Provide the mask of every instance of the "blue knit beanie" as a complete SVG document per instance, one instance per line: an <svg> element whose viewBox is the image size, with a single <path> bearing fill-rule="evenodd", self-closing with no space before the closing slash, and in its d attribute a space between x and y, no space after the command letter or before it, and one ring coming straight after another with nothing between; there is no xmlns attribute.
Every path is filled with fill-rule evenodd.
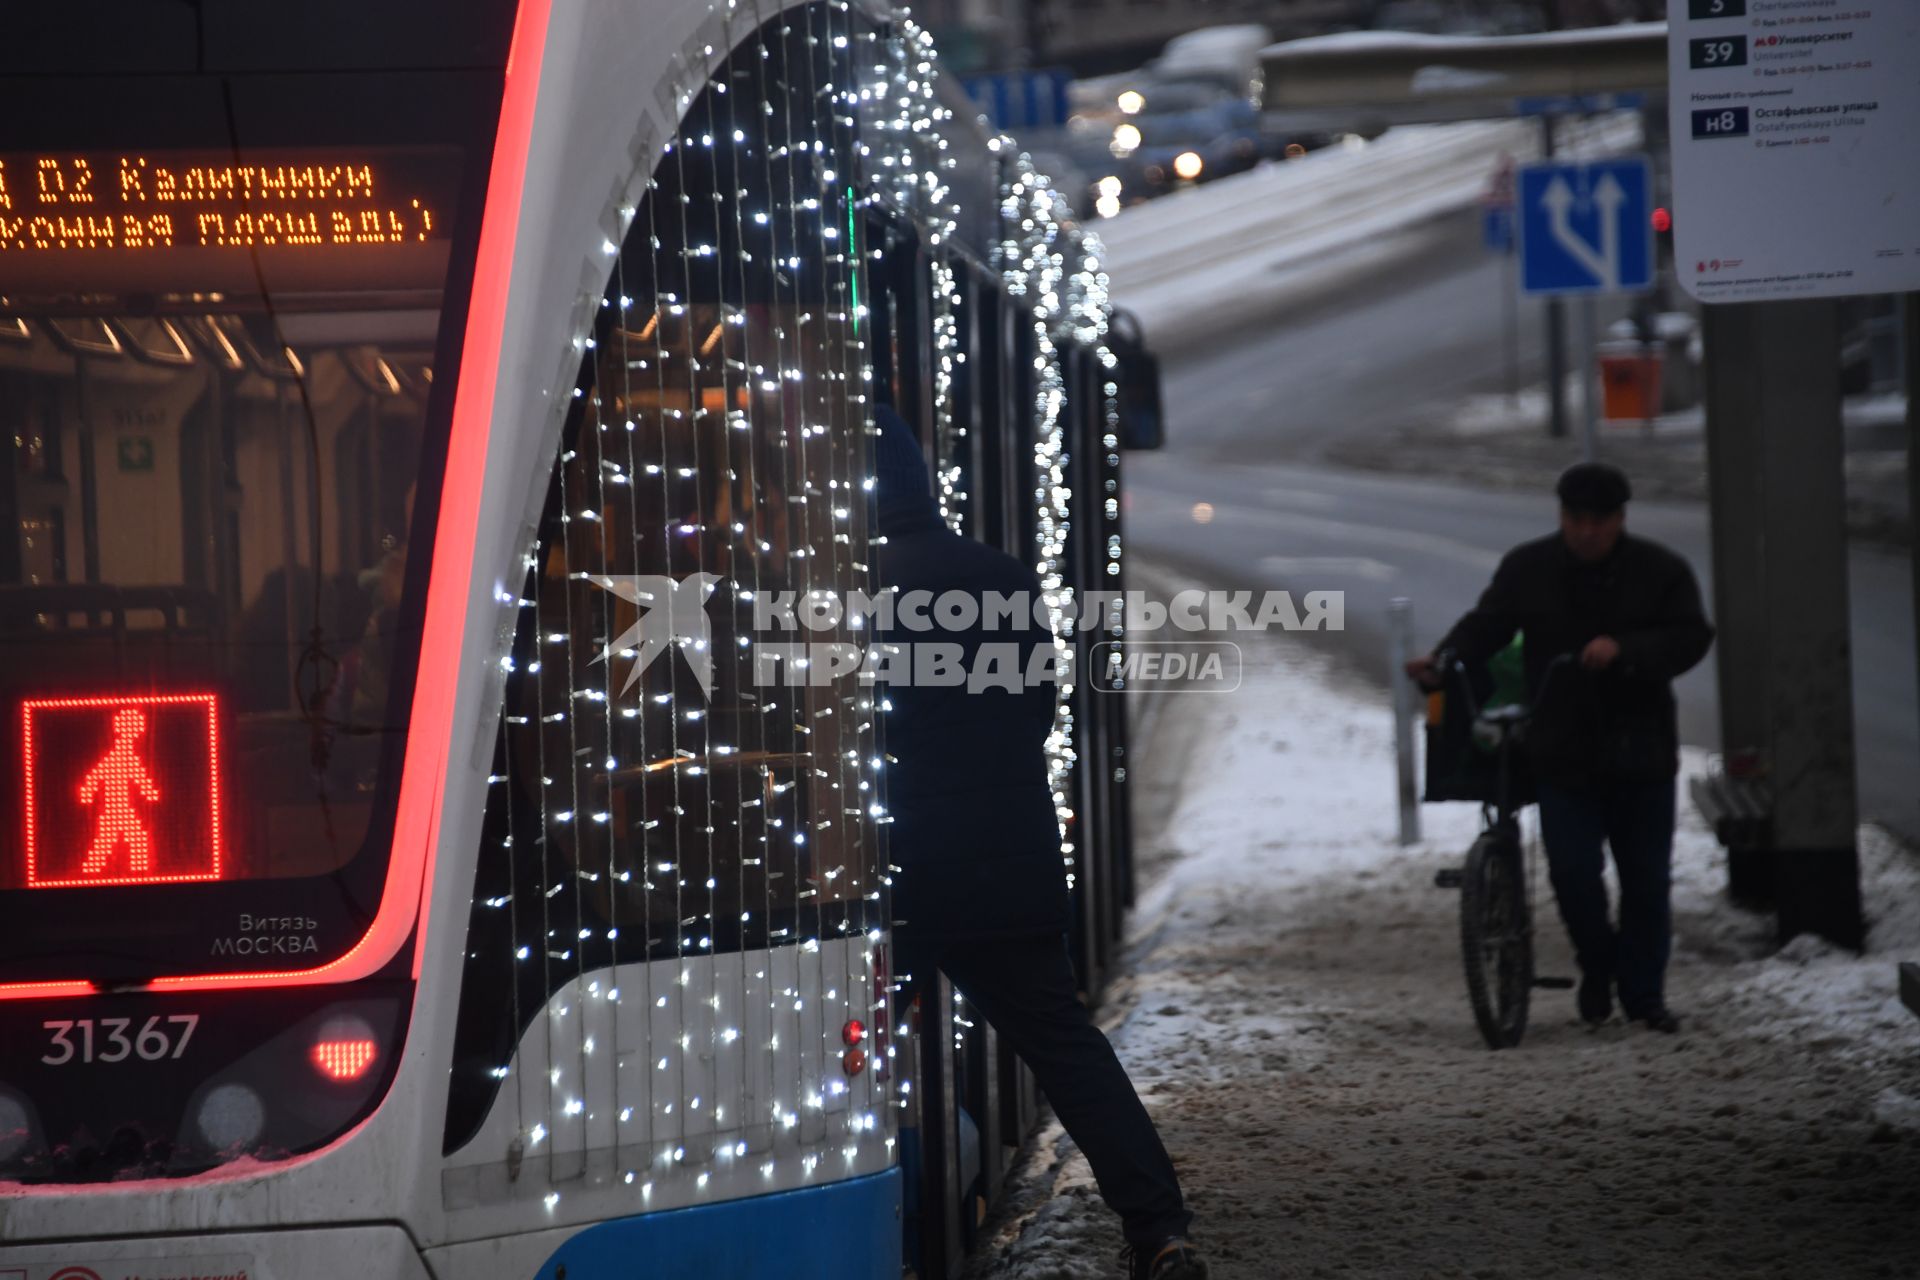
<svg viewBox="0 0 1920 1280"><path fill-rule="evenodd" d="M883 403L876 406L874 416L880 430L875 445L875 472L878 496L883 500L911 495L926 496L930 493L929 472L919 444L911 428L892 407Z"/></svg>

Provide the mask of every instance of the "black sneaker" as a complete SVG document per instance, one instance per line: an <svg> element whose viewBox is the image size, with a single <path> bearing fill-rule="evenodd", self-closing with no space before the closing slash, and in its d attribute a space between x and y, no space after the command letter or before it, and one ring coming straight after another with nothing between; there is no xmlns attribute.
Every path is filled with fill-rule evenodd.
<svg viewBox="0 0 1920 1280"><path fill-rule="evenodd" d="M1652 1031L1668 1034L1676 1034L1680 1029L1680 1023L1676 1016L1663 1006L1634 1017L1633 1021Z"/></svg>
<svg viewBox="0 0 1920 1280"><path fill-rule="evenodd" d="M1174 1237L1154 1246L1127 1246L1121 1251L1120 1261L1124 1280L1206 1280L1208 1272L1205 1262L1185 1237Z"/></svg>
<svg viewBox="0 0 1920 1280"><path fill-rule="evenodd" d="M1577 1004L1580 1018L1591 1027L1598 1027L1611 1017L1613 1010L1610 980L1604 976L1591 975L1581 978L1577 994Z"/></svg>

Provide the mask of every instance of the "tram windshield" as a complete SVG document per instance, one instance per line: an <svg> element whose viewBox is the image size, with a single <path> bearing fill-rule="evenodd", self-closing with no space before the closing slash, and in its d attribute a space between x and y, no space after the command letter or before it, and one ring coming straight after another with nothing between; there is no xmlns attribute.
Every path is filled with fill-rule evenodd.
<svg viewBox="0 0 1920 1280"><path fill-rule="evenodd" d="M19 816L0 829L0 982L80 978L117 985L167 974L310 968L342 953L363 935L380 898L424 599L429 537L450 394L435 393L463 157L456 148L234 148L228 151L74 149L0 155L0 705L0 768Z"/></svg>

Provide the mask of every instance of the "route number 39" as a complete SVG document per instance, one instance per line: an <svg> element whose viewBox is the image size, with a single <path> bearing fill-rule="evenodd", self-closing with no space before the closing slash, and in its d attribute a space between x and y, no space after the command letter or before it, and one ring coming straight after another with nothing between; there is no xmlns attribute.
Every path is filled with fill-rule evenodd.
<svg viewBox="0 0 1920 1280"><path fill-rule="evenodd" d="M40 1058L45 1065L58 1066L77 1061L83 1063L117 1063L136 1056L145 1061L181 1058L199 1022L199 1015L150 1016L136 1033L130 1034L133 1019L115 1018L45 1021L42 1029L50 1033L49 1051ZM177 1038L169 1032L175 1027L179 1028Z"/></svg>
<svg viewBox="0 0 1920 1280"><path fill-rule="evenodd" d="M1696 38L1689 41L1689 64L1691 69L1712 69L1743 66L1747 65L1747 40L1745 36Z"/></svg>

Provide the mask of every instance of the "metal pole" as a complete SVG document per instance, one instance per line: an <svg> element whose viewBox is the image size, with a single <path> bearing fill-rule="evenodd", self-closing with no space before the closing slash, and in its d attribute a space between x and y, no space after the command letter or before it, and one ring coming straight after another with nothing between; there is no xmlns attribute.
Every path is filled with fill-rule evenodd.
<svg viewBox="0 0 1920 1280"><path fill-rule="evenodd" d="M1415 776L1413 731L1414 704L1412 683L1403 670L1413 650L1413 625L1410 599L1396 596L1389 603L1389 682L1392 692L1399 820L1399 843L1404 846L1420 841L1419 797Z"/></svg>
<svg viewBox="0 0 1920 1280"><path fill-rule="evenodd" d="M1909 494L1909 528L1920 527L1920 293L1907 293L1901 315L1902 331L1903 379L1907 395L1908 478ZM1913 577L1916 636L1920 636L1920 555L1910 555ZM1920 646L1916 647L1916 661L1920 663Z"/></svg>
<svg viewBox="0 0 1920 1280"><path fill-rule="evenodd" d="M1590 294L1581 297L1578 310L1578 331L1575 343L1575 351L1579 362L1578 367L1583 434L1582 447L1584 461L1592 462L1598 459L1598 409L1595 391L1595 351L1597 322L1595 298Z"/></svg>
<svg viewBox="0 0 1920 1280"><path fill-rule="evenodd" d="M1565 402L1566 344L1564 307L1561 299L1554 297L1546 301L1546 341L1548 394L1550 407L1549 435L1557 439L1568 435L1567 407ZM1541 117L1541 147L1543 158L1551 159L1555 153L1555 118L1550 114Z"/></svg>
<svg viewBox="0 0 1920 1280"><path fill-rule="evenodd" d="M1518 403L1520 387L1520 347L1516 269L1516 251L1511 240L1502 257L1502 309L1506 354L1507 396L1510 404Z"/></svg>

